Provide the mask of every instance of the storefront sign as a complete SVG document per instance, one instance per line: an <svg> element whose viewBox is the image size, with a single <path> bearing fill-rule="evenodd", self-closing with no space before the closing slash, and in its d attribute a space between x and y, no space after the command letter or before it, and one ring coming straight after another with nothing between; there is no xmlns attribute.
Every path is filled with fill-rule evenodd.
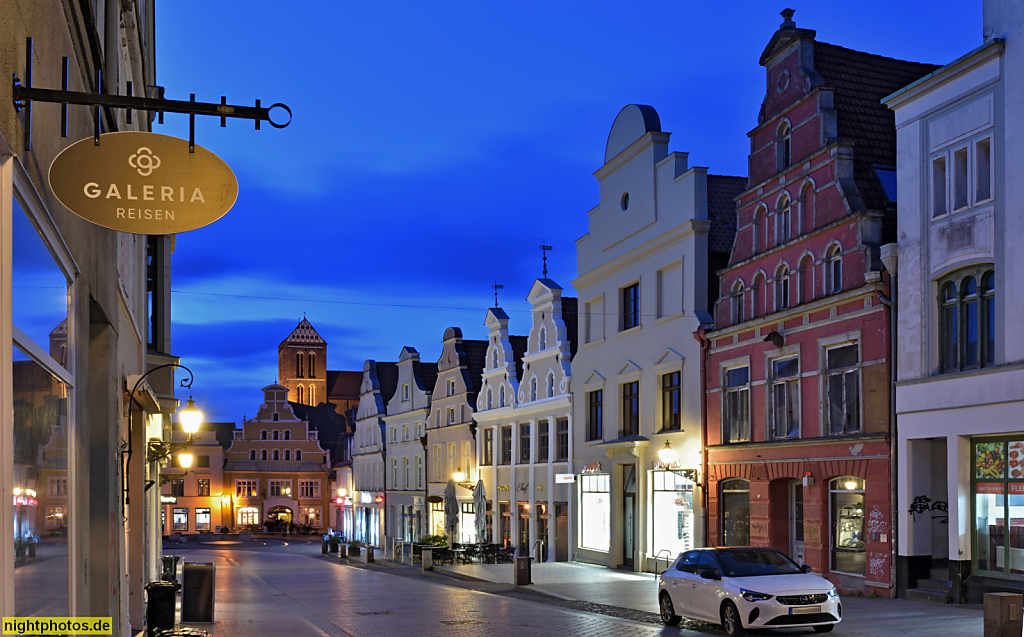
<svg viewBox="0 0 1024 637"><path fill-rule="evenodd" d="M506 492L510 491L510 486L508 485L499 485L497 489L499 491L506 491Z"/></svg>
<svg viewBox="0 0 1024 637"><path fill-rule="evenodd" d="M581 473L601 473L601 467L600 462L595 462L588 464L584 465L581 470Z"/></svg>
<svg viewBox="0 0 1024 637"><path fill-rule="evenodd" d="M170 495L161 495L160 498L162 504L173 504L177 503L177 497Z"/></svg>
<svg viewBox="0 0 1024 637"><path fill-rule="evenodd" d="M575 483L576 478L575 474L555 474L555 484Z"/></svg>
<svg viewBox="0 0 1024 637"><path fill-rule="evenodd" d="M139 234L172 234L196 229L214 222L229 211L237 199L238 184L234 174L224 161L211 152L197 145L194 153L190 153L187 140L154 133L127 131L101 135L99 146L95 145L91 137L75 143L62 151L52 162L49 172L50 185L57 198L73 213L93 223L116 230Z"/></svg>

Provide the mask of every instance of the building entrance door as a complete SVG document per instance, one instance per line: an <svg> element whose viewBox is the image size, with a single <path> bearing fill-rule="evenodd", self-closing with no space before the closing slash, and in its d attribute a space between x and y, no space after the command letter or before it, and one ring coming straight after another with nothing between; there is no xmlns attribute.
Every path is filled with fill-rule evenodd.
<svg viewBox="0 0 1024 637"><path fill-rule="evenodd" d="M568 561L568 516L566 504L555 504L555 560L561 562Z"/></svg>
<svg viewBox="0 0 1024 637"><path fill-rule="evenodd" d="M635 538L635 509L636 487L636 469L634 465L624 466L623 495L623 554L622 559L623 565L630 568L634 567Z"/></svg>
<svg viewBox="0 0 1024 637"><path fill-rule="evenodd" d="M804 565L803 488L802 480L795 480L790 482L789 489L789 517L790 557L799 564Z"/></svg>

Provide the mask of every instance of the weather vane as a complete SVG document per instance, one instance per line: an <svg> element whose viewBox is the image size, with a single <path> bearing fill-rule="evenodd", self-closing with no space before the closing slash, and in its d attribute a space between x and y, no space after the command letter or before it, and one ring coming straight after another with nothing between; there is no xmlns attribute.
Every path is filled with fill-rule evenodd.
<svg viewBox="0 0 1024 637"><path fill-rule="evenodd" d="M495 282L491 287L494 289L495 301L495 308L499 307L498 300L498 290L504 288L504 286L496 283L496 279Z"/></svg>
<svg viewBox="0 0 1024 637"><path fill-rule="evenodd" d="M543 277L547 279L548 273L546 261L547 259L547 252L553 250L553 246L547 245L543 243L544 239L542 239L542 244L540 245L543 255Z"/></svg>

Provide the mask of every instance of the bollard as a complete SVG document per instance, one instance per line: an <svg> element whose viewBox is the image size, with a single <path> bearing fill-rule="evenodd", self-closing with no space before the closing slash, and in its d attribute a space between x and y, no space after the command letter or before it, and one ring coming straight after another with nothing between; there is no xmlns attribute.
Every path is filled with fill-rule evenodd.
<svg viewBox="0 0 1024 637"><path fill-rule="evenodd" d="M985 593L983 602L984 622L984 637L1005 637L1021 635L1024 628L1024 595L1015 593L995 592L996 593Z"/></svg>
<svg viewBox="0 0 1024 637"><path fill-rule="evenodd" d="M425 548L421 552L422 571L431 571L433 567L432 566L432 550Z"/></svg>
<svg viewBox="0 0 1024 637"><path fill-rule="evenodd" d="M520 586L532 584L532 579L531 566L532 558L528 557L516 557L514 560L514 586Z"/></svg>
<svg viewBox="0 0 1024 637"><path fill-rule="evenodd" d="M375 556L374 553L376 548L367 544L367 550L366 559L367 563L374 563Z"/></svg>

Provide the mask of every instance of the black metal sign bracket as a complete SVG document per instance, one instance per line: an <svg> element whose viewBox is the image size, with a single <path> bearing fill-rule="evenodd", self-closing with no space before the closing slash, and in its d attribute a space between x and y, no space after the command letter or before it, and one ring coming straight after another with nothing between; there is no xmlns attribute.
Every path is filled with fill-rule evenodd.
<svg viewBox="0 0 1024 637"><path fill-rule="evenodd" d="M188 114L190 119L189 150L194 153L196 115L220 117L222 127L226 126L227 118L255 120L255 129L259 130L261 122L266 121L274 128L284 128L290 124L292 117L291 110L285 104L277 103L265 108L261 106L260 100L255 100L255 106L228 105L223 95L219 104L197 102L193 93L188 101L163 99L163 87L149 87L156 97L131 95L133 91L130 81L127 86L127 95L119 95L102 93L101 74L97 71L97 93L68 91L68 57L63 57L61 90L36 88L32 86L32 37L26 39L26 64L23 85L15 73L13 77L13 103L18 112L24 111L24 130L25 150L31 150L32 101L36 101L61 104L61 137L67 137L67 104L86 105L94 108L94 141L98 146L100 137L100 107L126 109L126 119L130 124L133 110L157 112L162 125L164 112ZM285 111L275 118L270 113L278 109Z"/></svg>

